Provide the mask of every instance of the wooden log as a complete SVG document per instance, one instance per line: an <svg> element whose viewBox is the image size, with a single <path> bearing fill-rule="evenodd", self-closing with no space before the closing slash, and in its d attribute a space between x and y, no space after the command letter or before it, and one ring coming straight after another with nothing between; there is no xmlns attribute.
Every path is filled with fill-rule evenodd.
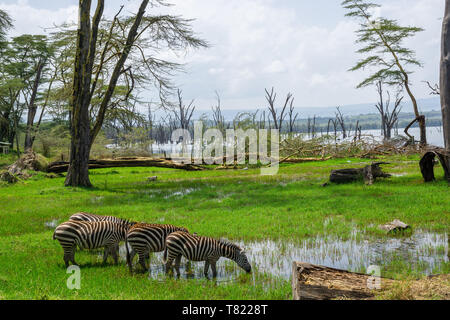
<svg viewBox="0 0 450 320"><path fill-rule="evenodd" d="M391 177L391 175L383 172L380 166L387 163L380 162L367 166L363 168L357 168L334 170L332 171L330 177L330 182L340 184L345 183L349 183L361 180L363 180L370 185L374 183L377 178L386 178Z"/></svg>
<svg viewBox="0 0 450 320"><path fill-rule="evenodd" d="M307 263L297 262L293 262L292 288L294 300L321 300L344 299L352 299L359 300L372 299L374 296L374 280L379 281L382 288L393 283L393 280L373 277L374 276L346 271L327 267L314 265Z"/></svg>
<svg viewBox="0 0 450 320"><path fill-rule="evenodd" d="M141 158L133 158L128 158L107 159L97 160L89 160L89 169L109 168L122 167L158 167L178 169L190 171L200 171L205 169L196 165L188 164L183 164L177 163L173 161L165 159ZM60 173L67 172L69 164L68 162L53 162L48 167L47 172L52 173Z"/></svg>

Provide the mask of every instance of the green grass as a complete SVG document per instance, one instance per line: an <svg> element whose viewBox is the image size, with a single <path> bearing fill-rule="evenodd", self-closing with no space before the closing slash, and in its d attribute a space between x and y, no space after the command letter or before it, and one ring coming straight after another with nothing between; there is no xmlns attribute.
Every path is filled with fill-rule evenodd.
<svg viewBox="0 0 450 320"><path fill-rule="evenodd" d="M342 159L323 162L292 165L282 165L278 175L269 177L259 176L260 169L192 172L155 168L132 168L91 170L92 189L68 188L63 187L64 178L46 179L42 173L14 185L0 184L0 298L21 299L193 299L289 299L291 293L289 281L275 281L269 276L258 273L253 277L242 276L237 282L217 285L211 280L170 280L163 282L147 280L143 275L130 276L124 265L103 267L96 263L96 256L85 252L77 253L79 264L89 264L82 269L82 289L74 292L67 289L65 283L68 276L63 265L62 250L58 243L52 240L52 232L44 223L56 219L62 222L75 212L83 211L106 215L113 215L138 221L182 225L202 235L240 240L300 240L319 235L337 235L343 239L348 238L355 227L375 236L383 236L376 226L397 219L403 220L414 227L439 232L448 232L450 223L450 196L447 182L441 181L424 184L418 166L418 156L388 158L390 165L384 166L386 171L400 176L378 181L372 187L360 183L322 187L332 169L363 166L367 161L359 159ZM147 182L147 176L158 176L157 182ZM327 218L335 218L332 224L323 224ZM441 178L444 172L439 168L435 174ZM395 272L401 273L401 262Z"/></svg>

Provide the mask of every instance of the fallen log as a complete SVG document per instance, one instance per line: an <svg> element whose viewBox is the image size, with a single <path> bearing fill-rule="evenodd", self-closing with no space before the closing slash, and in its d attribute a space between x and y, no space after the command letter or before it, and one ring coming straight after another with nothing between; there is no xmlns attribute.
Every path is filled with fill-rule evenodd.
<svg viewBox="0 0 450 320"><path fill-rule="evenodd" d="M296 164L299 163L314 162L318 162L327 161L332 159L332 157L326 157L324 158L294 158L284 159L279 162L282 163L292 163Z"/></svg>
<svg viewBox="0 0 450 320"><path fill-rule="evenodd" d="M169 160L165 159L143 158L137 158L122 158L112 159L90 160L89 163L89 169L111 168L120 167L161 167L166 168L179 169L189 171L200 171L205 169L202 167L190 164L182 164ZM69 166L69 162L53 162L47 167L47 172L52 173L60 173L67 172Z"/></svg>
<svg viewBox="0 0 450 320"><path fill-rule="evenodd" d="M314 265L307 263L297 262L293 262L292 288L293 294L293 300L318 300L349 299L362 300L374 298L375 290L384 288L394 282L393 280L357 273L321 266ZM376 286L380 283L380 287Z"/></svg>
<svg viewBox="0 0 450 320"><path fill-rule="evenodd" d="M330 182L340 184L345 183L349 183L361 180L363 180L369 185L373 184L377 178L388 178L392 175L383 172L380 166L388 163L380 162L379 163L375 163L362 168L341 169L332 171L330 177Z"/></svg>

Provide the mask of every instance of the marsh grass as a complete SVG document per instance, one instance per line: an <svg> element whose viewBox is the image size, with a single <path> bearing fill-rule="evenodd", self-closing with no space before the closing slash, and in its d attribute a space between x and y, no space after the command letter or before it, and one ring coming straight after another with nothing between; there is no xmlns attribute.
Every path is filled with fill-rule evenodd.
<svg viewBox="0 0 450 320"><path fill-rule="evenodd" d="M416 228L438 232L448 232L450 223L450 198L447 185L443 180L424 185L418 166L418 156L380 158L392 164L385 166L385 172L403 174L387 180L381 180L371 187L359 184L320 186L327 180L331 169L365 166L370 161L359 159L342 159L316 163L282 165L277 176L262 177L258 168L243 170L212 170L193 172L156 168L127 168L91 170L92 189L63 187L64 178L46 179L44 174L37 174L30 179L13 185L0 184L0 297L10 299L285 299L291 299L290 282L255 268L253 276L239 275L238 280L222 285L203 279L151 281L144 276L136 275L130 276L124 264L103 266L97 262L96 256L83 251L77 253L77 259L82 266L82 290L72 292L66 288L67 275L63 263L61 246L52 239L52 229L45 224L53 221L62 222L75 212L83 211L105 215L113 215L133 220L181 225L198 234L233 240L257 241L269 239L275 241L300 241L319 236L338 236L343 240L362 236L351 234L356 228L371 236L386 237L377 226L399 218ZM415 273L400 261L392 266L392 274ZM147 182L148 176L159 176L156 182ZM436 177L444 176L442 169L437 168ZM286 251L286 245L279 249Z"/></svg>

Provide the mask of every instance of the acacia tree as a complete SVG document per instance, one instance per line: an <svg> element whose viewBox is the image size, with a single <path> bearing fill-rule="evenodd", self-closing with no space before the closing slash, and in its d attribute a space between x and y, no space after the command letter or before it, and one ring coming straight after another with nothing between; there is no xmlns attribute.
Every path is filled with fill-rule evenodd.
<svg viewBox="0 0 450 320"><path fill-rule="evenodd" d="M421 63L416 59L414 51L403 46L403 41L408 38L412 37L417 33L424 30L421 28L400 26L397 21L384 18L377 18L370 12L381 5L362 0L344 0L341 5L349 11L345 16L359 18L361 21L360 28L357 32L358 37L357 42L365 45L356 52L369 56L360 61L350 70L354 71L368 68L372 68L376 70L373 74L363 81L356 87L360 88L375 84L380 80L389 85L401 86L404 87L412 103L416 118L405 130L405 134L412 138L407 131L415 122L419 122L420 132L420 145L427 145L425 116L420 114L416 98L412 92L410 84L410 71L406 68L409 66L421 66Z"/></svg>
<svg viewBox="0 0 450 320"><path fill-rule="evenodd" d="M208 46L205 42L195 37L189 25L190 20L186 20L176 16L162 15L153 16L145 14L148 6L167 5L163 0L142 0L138 12L134 16L120 19L120 10L113 20L109 22L110 29L105 32L99 32L104 9L104 0L97 0L97 6L91 22L90 15L92 0L79 0L79 17L71 105L71 151L69 168L65 183L66 186L91 186L88 169L89 156L91 147L102 126L119 81L129 82L130 89L134 88L135 82L142 73L150 74L159 90L161 99L165 99L171 88L169 80L172 71L180 68L179 64L156 58L157 51L166 49L174 51L185 50L190 47L196 48ZM101 87L101 93L98 97L99 101L98 106L94 111L90 107L94 93ZM140 58L143 63L136 66L136 60ZM96 59L97 48L101 52L100 57Z"/></svg>
<svg viewBox="0 0 450 320"><path fill-rule="evenodd" d="M6 32L13 26L12 24L12 20L8 13L2 10L0 10L0 42L3 42L5 39Z"/></svg>
<svg viewBox="0 0 450 320"><path fill-rule="evenodd" d="M445 12L443 21L442 36L441 61L440 70L440 92L443 123L443 130L445 146L447 153L447 168L450 168L450 0L445 0ZM446 178L450 180L450 175Z"/></svg>

